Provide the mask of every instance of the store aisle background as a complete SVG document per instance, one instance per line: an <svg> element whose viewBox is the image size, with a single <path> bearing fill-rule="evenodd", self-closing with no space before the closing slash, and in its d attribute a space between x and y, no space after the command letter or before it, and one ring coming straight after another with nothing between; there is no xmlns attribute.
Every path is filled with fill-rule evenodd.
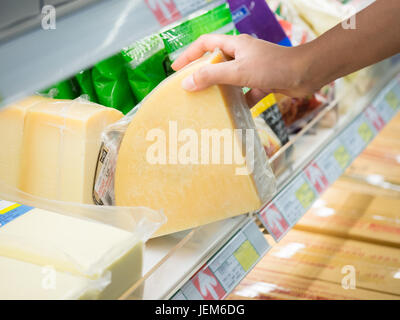
<svg viewBox="0 0 400 320"><path fill-rule="evenodd" d="M342 177L333 184L279 244L275 244L271 250L228 297L228 299L391 299L400 300L400 122L399 113L353 163ZM352 265L357 265L354 269L354 290L350 279L345 277L351 273ZM273 244L273 240L267 235L268 240Z"/></svg>

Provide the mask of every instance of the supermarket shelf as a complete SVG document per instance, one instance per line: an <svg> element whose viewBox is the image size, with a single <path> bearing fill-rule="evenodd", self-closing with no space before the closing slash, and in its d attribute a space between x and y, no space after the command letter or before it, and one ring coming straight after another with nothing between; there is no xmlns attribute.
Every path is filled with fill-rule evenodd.
<svg viewBox="0 0 400 320"><path fill-rule="evenodd" d="M385 68L387 75L375 83L365 96L359 99L352 109L347 113L331 128L321 127L321 122L328 113L333 112L342 97L341 95L326 108L303 130L295 136L291 137L291 142L270 160L271 164L286 157L286 170L278 176L278 190L275 196L256 214L245 215L208 225L188 231L148 241L145 253L144 277L120 298L125 299L134 299L139 297L145 299L223 299L258 262L270 247L262 232L267 230L277 242L289 231L326 188L342 174L344 170L378 133L400 108L400 74L395 76L400 69L400 65L394 62L389 69ZM245 250L246 262L240 261L240 253ZM248 238L247 229L251 229L251 239ZM200 286L201 280L207 284ZM346 90L343 95L349 94Z"/></svg>
<svg viewBox="0 0 400 320"><path fill-rule="evenodd" d="M56 19L56 29L43 30L40 23L22 33L20 32L6 41L0 43L0 107L24 97L70 76L110 56L134 41L159 30L159 28L178 20L207 5L214 0L195 0L175 1L166 6L160 1L129 0L107 1L102 0L64 15L60 19Z"/></svg>

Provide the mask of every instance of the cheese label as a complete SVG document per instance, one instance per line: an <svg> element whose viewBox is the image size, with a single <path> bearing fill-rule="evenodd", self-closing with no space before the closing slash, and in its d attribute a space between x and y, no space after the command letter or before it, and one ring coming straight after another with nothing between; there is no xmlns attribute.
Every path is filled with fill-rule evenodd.
<svg viewBox="0 0 400 320"><path fill-rule="evenodd" d="M23 205L16 203L3 200L0 200L0 227L1 227L10 222L16 218L24 214L33 209L35 209L32 207Z"/></svg>

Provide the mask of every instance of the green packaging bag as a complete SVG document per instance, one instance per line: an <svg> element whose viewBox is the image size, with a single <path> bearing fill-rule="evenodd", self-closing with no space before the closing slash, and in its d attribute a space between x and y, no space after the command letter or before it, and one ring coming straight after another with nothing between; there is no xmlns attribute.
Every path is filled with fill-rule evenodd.
<svg viewBox="0 0 400 320"><path fill-rule="evenodd" d="M159 83L165 79L170 72L170 62L167 55L163 41L159 35L151 35L122 50L122 55L126 63L125 66L129 83L131 89L138 102L144 99L146 95L150 93Z"/></svg>
<svg viewBox="0 0 400 320"><path fill-rule="evenodd" d="M96 64L92 70L92 77L93 83L98 100L100 104L120 110L124 114L128 113L136 104L133 94L131 93L125 68L125 61L121 53L119 53L111 57Z"/></svg>
<svg viewBox="0 0 400 320"><path fill-rule="evenodd" d="M93 70L89 69L88 70L84 70L75 75L75 78L80 88L80 95L86 95L88 100L92 102L97 103L98 101L97 97L92 80L92 71Z"/></svg>
<svg viewBox="0 0 400 320"><path fill-rule="evenodd" d="M213 33L234 35L238 33L234 25L229 7L227 3L218 1L213 8L205 12L204 11L200 11L194 16L161 32L160 35L164 42L166 50L171 61L173 61L193 42L199 37L204 34Z"/></svg>
<svg viewBox="0 0 400 320"><path fill-rule="evenodd" d="M54 85L44 90L40 91L41 94L44 94L52 98L57 99L74 99L78 97L79 95L79 89L75 79L71 78L57 83Z"/></svg>

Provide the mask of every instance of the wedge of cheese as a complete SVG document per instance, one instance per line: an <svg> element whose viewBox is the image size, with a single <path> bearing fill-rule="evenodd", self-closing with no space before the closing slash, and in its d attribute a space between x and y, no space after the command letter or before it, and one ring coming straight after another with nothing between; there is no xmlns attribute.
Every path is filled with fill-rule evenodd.
<svg viewBox="0 0 400 320"><path fill-rule="evenodd" d="M59 272L95 280L111 276L111 283L99 294L98 298L105 299L116 299L140 278L142 273L142 264L143 244L132 233L96 222L83 220L36 208L14 205L7 202L6 205L12 210L6 213L12 219L0 227L0 256L11 258L40 266L51 266ZM4 201L0 201L0 209L3 205Z"/></svg>
<svg viewBox="0 0 400 320"><path fill-rule="evenodd" d="M20 166L24 126L25 115L28 109L38 103L45 101L49 99L39 96L34 96L23 99L12 105L6 107L0 110L0 180L12 187L17 187L19 182Z"/></svg>
<svg viewBox="0 0 400 320"><path fill-rule="evenodd" d="M98 286L93 286L93 281L83 277L75 276L69 274L56 271L49 266L44 267L0 256L0 300L44 300L75 299L96 299L103 286L100 281Z"/></svg>
<svg viewBox="0 0 400 320"><path fill-rule="evenodd" d="M185 91L181 85L183 79L203 66L224 61L222 54L217 52L193 63L162 82L142 103L125 133L119 150L115 176L115 194L116 204L122 206L142 206L164 210L168 220L155 235L161 235L179 231L237 215L257 210L274 190L274 179L258 136L249 110L240 89L229 86L213 86L200 92L193 93ZM254 143L247 143L246 133L252 137Z"/></svg>
<svg viewBox="0 0 400 320"><path fill-rule="evenodd" d="M38 196L50 199L86 203L93 203L92 192L96 164L101 142L101 133L106 126L116 121L122 117L122 113L116 110L78 99L79 100L53 100L36 105L28 110L25 117L24 134L22 150L21 176L19 186L21 190Z"/></svg>

